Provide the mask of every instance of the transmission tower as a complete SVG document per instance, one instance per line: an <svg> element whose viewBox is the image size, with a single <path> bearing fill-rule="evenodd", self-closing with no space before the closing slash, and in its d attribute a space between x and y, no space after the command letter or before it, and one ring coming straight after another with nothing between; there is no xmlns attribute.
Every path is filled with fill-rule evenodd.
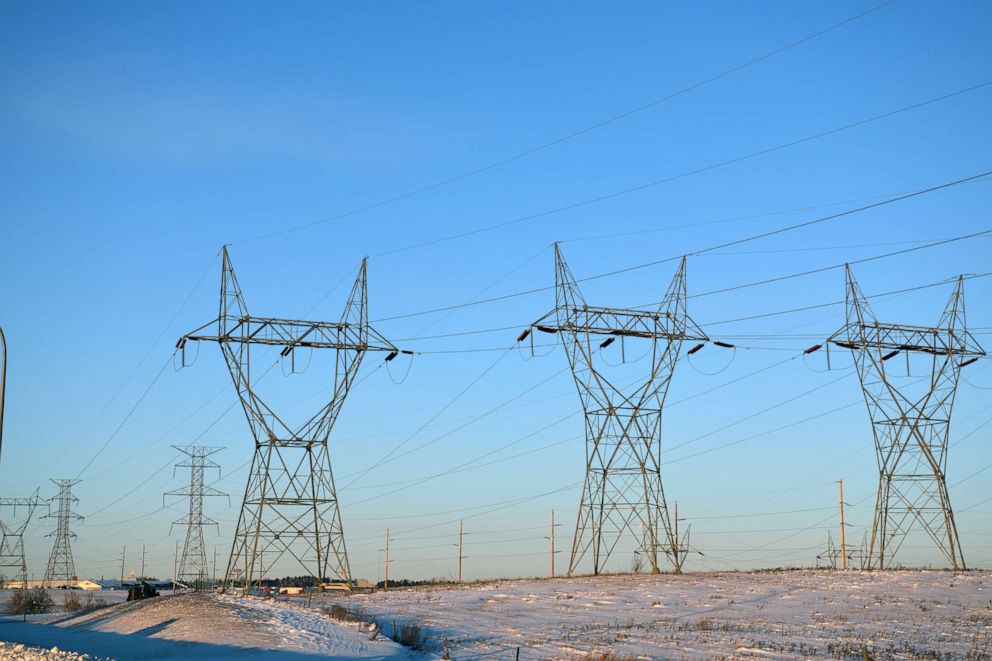
<svg viewBox="0 0 992 661"><path fill-rule="evenodd" d="M45 587L58 587L54 584L72 585L77 579L75 572L70 540L76 536L70 529L70 521L81 521L83 517L73 512L72 508L74 504L80 502L78 498L72 495L72 488L80 480L52 479L59 489L58 495L48 499L48 503L57 502L58 508L55 514L49 513L42 518L57 518L57 527L48 537L55 537L54 545L50 554L43 582Z"/></svg>
<svg viewBox="0 0 992 661"><path fill-rule="evenodd" d="M878 323L849 267L846 271L846 324L827 341L851 351L860 379L873 429L879 473L879 482L868 559L869 569L888 567L915 523L923 529L949 561L952 569L966 569L945 480L950 419L961 369L986 354L967 330L962 277L958 280L936 328ZM905 354L908 372L910 355L926 355L928 368L911 381L900 380L895 366L887 362L901 353Z"/></svg>
<svg viewBox="0 0 992 661"><path fill-rule="evenodd" d="M43 502L37 490L30 498L0 498L0 509L7 508L11 514L0 519L0 531L2 531L2 541L0 541L0 585L6 584L12 576L17 576L21 583L21 587L27 588L27 569L23 538L24 533L30 522L36 508Z"/></svg>
<svg viewBox="0 0 992 661"><path fill-rule="evenodd" d="M185 496L189 498L189 514L173 522L173 526L178 524L186 527L186 537L177 575L178 582L197 591L207 588L210 582L203 533L203 526L218 526L217 522L203 516L203 498L210 496L228 496L224 493L204 484L205 468L221 468L209 456L223 449L219 447L191 446L173 446L189 458L175 465L176 468L190 468L190 478L188 487L167 492L163 496Z"/></svg>
<svg viewBox="0 0 992 661"><path fill-rule="evenodd" d="M708 338L687 315L684 258L658 310L648 311L588 306L556 243L556 308L531 326L538 331L558 334L565 349L584 411L586 436L586 473L568 571L572 575L586 554L592 552L593 572L599 575L625 531L635 538L654 573L659 573L658 550L666 554L678 574L685 554L680 552L668 511L661 476L661 429L663 405L683 340L706 342ZM627 356L627 341L650 362L637 373L638 383L622 387L600 351L620 339L622 356Z"/></svg>
<svg viewBox="0 0 992 661"><path fill-rule="evenodd" d="M321 582L331 577L350 586L351 576L328 446L330 432L357 374L366 350L389 352L388 361L400 352L368 324L366 260L363 260L340 322L306 321L249 316L226 246L223 251L219 317L179 339L178 347L182 351L188 341L205 341L219 344L254 437L255 451L224 582L241 584L245 590L282 559L294 560L306 573ZM291 356L298 347L335 350L333 387L326 405L299 427L290 426L261 399L252 382L250 346L279 347L281 357ZM216 333L205 332L214 325Z"/></svg>

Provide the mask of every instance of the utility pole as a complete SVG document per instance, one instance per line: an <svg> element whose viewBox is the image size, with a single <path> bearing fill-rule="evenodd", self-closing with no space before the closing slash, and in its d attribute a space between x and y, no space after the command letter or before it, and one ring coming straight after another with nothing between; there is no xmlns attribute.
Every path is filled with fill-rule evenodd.
<svg viewBox="0 0 992 661"><path fill-rule="evenodd" d="M388 590L389 572L389 552L390 534L389 529L387 526L386 534L385 553L384 576L384 590Z"/></svg>
<svg viewBox="0 0 992 661"><path fill-rule="evenodd" d="M142 547L141 566L141 579L143 580L146 578L145 573L145 546L143 543Z"/></svg>
<svg viewBox="0 0 992 661"><path fill-rule="evenodd" d="M938 323L933 327L878 322L848 265L845 286L846 324L825 342L849 350L858 373L872 426L879 472L879 477L868 562L869 568L885 569L890 566L915 523L922 528L948 560L953 571L966 569L946 481L946 471L950 422L961 370L987 355L967 328L962 276L958 279ZM901 353L917 355L927 364L930 373L923 386L915 390L891 378L887 361Z"/></svg>
<svg viewBox="0 0 992 661"><path fill-rule="evenodd" d="M5 396L5 385L7 362L7 348L5 336L1 327L0 329L0 451L2 451L3 425Z"/></svg>
<svg viewBox="0 0 992 661"><path fill-rule="evenodd" d="M122 554L120 574L120 587L123 588L125 568L126 546L122 546Z"/></svg>
<svg viewBox="0 0 992 661"><path fill-rule="evenodd" d="M320 584L328 580L341 581L350 590L352 582L339 503L333 477L328 440L366 352L385 352L385 361L392 361L401 351L369 325L367 285L367 260L363 260L339 322L313 321L250 315L234 270L227 246L222 249L219 316L177 340L177 349L182 352L188 342L208 342L220 347L253 437L253 457L241 510L238 519L224 583L238 582L246 593L254 583L262 581L264 573L263 553L277 560L290 561ZM266 350L279 353L280 359L293 363L295 350L333 352L333 379L329 399L299 427L288 422L265 403L256 390L252 362L269 360ZM242 567L242 574L236 578L234 569ZM280 492L273 498L273 487Z"/></svg>
<svg viewBox="0 0 992 661"><path fill-rule="evenodd" d="M217 555L217 547L218 546L214 545L213 556L212 582L212 587L216 587L216 577Z"/></svg>
<svg viewBox="0 0 992 661"><path fill-rule="evenodd" d="M555 514L553 509L551 512L551 528L550 532L551 554L551 578L555 579Z"/></svg>
<svg viewBox="0 0 992 661"><path fill-rule="evenodd" d="M220 472L220 466L208 457L222 449L218 447L190 446L173 446L188 457L182 463L176 464L176 468L190 468L190 476L188 486L165 493L163 497L163 503L166 496L185 496L189 498L189 507L187 515L173 522L173 526L177 524L187 526L184 548L179 567L177 580L195 591L204 589L209 575L203 533L203 526L217 526L217 522L203 516L203 501L205 496L224 496L228 495L204 484L204 478L206 468L215 468Z"/></svg>
<svg viewBox="0 0 992 661"><path fill-rule="evenodd" d="M463 521L459 521L459 526L458 556L458 583L461 584L462 582L462 571L463 549Z"/></svg>
<svg viewBox="0 0 992 661"><path fill-rule="evenodd" d="M678 502L675 500L674 507L674 555L676 559L675 570L676 575L681 573L681 564L679 561L680 556L679 545L679 525L678 506Z"/></svg>
<svg viewBox="0 0 992 661"><path fill-rule="evenodd" d="M555 308L521 333L516 340L522 342L535 331L559 336L575 381L585 417L586 441L585 475L567 574L573 575L586 555L592 555L592 571L598 575L604 570L618 538L626 534L638 535L638 525L644 525L645 533L640 541L653 573L659 573L658 549L668 552L676 547L661 477L662 418L665 398L685 341L695 342L689 353L699 351L709 339L688 315L685 263L683 259L663 299L654 310L614 308L588 305L562 254L559 244L555 244ZM642 382L623 386L618 379L628 373L615 370L601 353L619 339L623 362L626 342L641 344L650 360L646 362ZM672 557L678 572L680 558Z"/></svg>
<svg viewBox="0 0 992 661"><path fill-rule="evenodd" d="M841 562L841 569L846 571L847 565L845 535L844 510L843 487L843 481L839 479L839 496L840 530Z"/></svg>

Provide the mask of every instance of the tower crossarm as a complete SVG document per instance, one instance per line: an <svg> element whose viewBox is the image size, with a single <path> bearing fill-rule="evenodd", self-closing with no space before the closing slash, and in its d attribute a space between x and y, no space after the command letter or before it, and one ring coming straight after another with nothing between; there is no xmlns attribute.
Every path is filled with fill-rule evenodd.
<svg viewBox="0 0 992 661"><path fill-rule="evenodd" d="M210 327L218 328L222 326L216 319L181 337L177 345L181 347L188 341L201 341L283 346L285 355L297 347L360 351L399 351L395 346L368 326L345 323L258 317L249 316L235 319L223 333L202 333Z"/></svg>
<svg viewBox="0 0 992 661"><path fill-rule="evenodd" d="M986 353L971 334L965 329L954 329L890 324L875 322L870 324L853 322L847 324L829 338L829 342L839 347L856 351L871 351L889 353L894 351L919 352L935 355L952 355L965 359L984 357Z"/></svg>
<svg viewBox="0 0 992 661"><path fill-rule="evenodd" d="M685 314L678 319L668 312L589 306L567 308L553 311L532 324L532 328L542 332L558 333L562 332L621 337L634 337L669 341L676 340L709 341L708 337ZM561 323L555 319L562 319L566 323Z"/></svg>

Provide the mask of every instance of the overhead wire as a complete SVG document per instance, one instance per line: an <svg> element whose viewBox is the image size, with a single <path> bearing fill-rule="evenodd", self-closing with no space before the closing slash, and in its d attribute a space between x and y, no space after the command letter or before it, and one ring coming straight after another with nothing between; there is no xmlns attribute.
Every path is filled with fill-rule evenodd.
<svg viewBox="0 0 992 661"><path fill-rule="evenodd" d="M863 18L895 2L888 0L807 35L674 91L576 130L567 133L524 150L418 188L318 220L236 241L232 245L267 239L325 224L385 206L423 194L492 170L546 150L621 121L644 111L658 106L695 90L758 64Z"/></svg>
<svg viewBox="0 0 992 661"><path fill-rule="evenodd" d="M992 85L992 80L976 84L889 111L816 133L700 167L626 188L500 222L469 230L465 230L444 236L377 253L373 257L380 257L428 247L481 234L558 214L617 198L690 177L719 169L820 139L925 107L985 88Z"/></svg>
<svg viewBox="0 0 992 661"><path fill-rule="evenodd" d="M882 201L784 226L732 240L692 250L683 254L671 256L576 279L577 284L615 276L680 260L684 256L697 256L707 253L832 221L852 215L986 178L992 175L992 171L985 171L980 173L920 189L895 197L888 198ZM548 285L477 300L383 317L373 320L373 324L473 307L553 290L555 285Z"/></svg>

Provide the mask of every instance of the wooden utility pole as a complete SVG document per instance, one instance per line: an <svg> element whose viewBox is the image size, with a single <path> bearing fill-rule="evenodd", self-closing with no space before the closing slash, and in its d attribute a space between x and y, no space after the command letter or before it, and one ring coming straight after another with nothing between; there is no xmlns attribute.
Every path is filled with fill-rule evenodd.
<svg viewBox="0 0 992 661"><path fill-rule="evenodd" d="M551 529L550 533L551 557L551 579L555 578L555 518L554 509L551 512Z"/></svg>
<svg viewBox="0 0 992 661"><path fill-rule="evenodd" d="M462 582L462 571L463 549L463 521L460 521L459 526L458 556L458 583L461 584Z"/></svg>
<svg viewBox="0 0 992 661"><path fill-rule="evenodd" d="M839 501L840 523L840 535L841 557L841 569L846 571L846 549L845 534L844 511L843 488L843 481L839 479Z"/></svg>
<svg viewBox="0 0 992 661"><path fill-rule="evenodd" d="M678 502L675 500L674 507L674 562L674 568L675 574L681 574L681 561L680 548L679 525Z"/></svg>
<svg viewBox="0 0 992 661"><path fill-rule="evenodd" d="M120 576L120 585L123 589L124 571L126 551L126 545L122 549L122 554Z"/></svg>
<svg viewBox="0 0 992 661"><path fill-rule="evenodd" d="M143 543L142 547L141 566L140 574L141 574L140 578L143 580L145 577L145 546Z"/></svg>
<svg viewBox="0 0 992 661"><path fill-rule="evenodd" d="M389 554L390 532L387 526L386 535L385 552L384 575L384 590L388 590L389 570Z"/></svg>

